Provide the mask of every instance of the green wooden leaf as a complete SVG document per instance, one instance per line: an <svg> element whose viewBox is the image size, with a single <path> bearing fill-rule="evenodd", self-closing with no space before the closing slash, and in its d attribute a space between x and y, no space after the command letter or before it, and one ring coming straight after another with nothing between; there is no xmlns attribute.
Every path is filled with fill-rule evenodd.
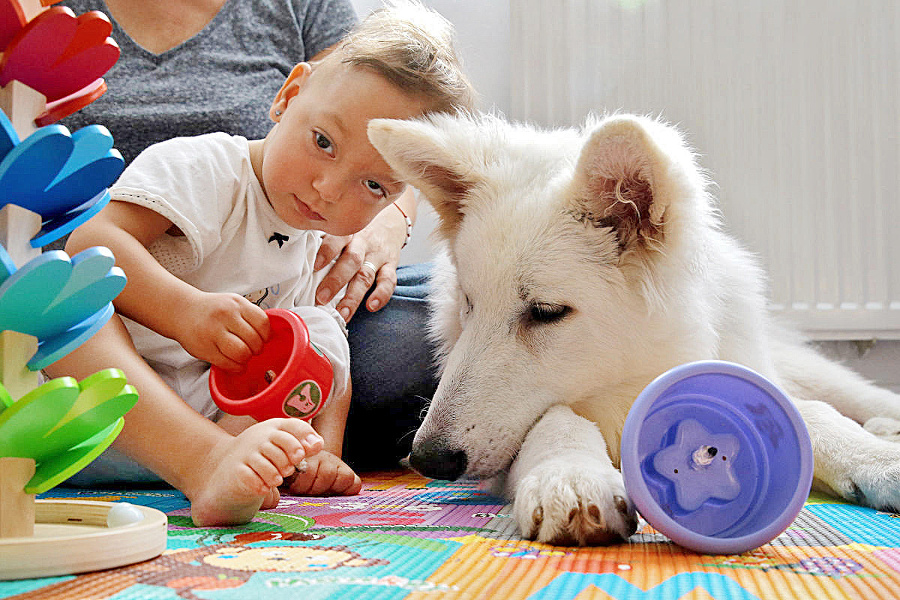
<svg viewBox="0 0 900 600"><path fill-rule="evenodd" d="M44 493L70 477L86 466L101 454L115 439L124 425L124 419L119 419L89 439L78 445L38 463L33 478L25 485L24 492L31 494L37 494Z"/></svg>
<svg viewBox="0 0 900 600"><path fill-rule="evenodd" d="M36 388L7 407L0 415L0 456L30 458L34 458L41 453L42 438L62 419L78 399L80 388L76 379L69 377L62 377L50 381Z"/></svg>

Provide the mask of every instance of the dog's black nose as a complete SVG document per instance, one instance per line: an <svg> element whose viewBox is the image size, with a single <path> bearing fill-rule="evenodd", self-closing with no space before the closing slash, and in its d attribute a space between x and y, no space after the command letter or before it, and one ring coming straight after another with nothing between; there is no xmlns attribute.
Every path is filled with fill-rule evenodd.
<svg viewBox="0 0 900 600"><path fill-rule="evenodd" d="M419 444L414 444L409 458L410 466L424 476L434 479L447 480L456 480L465 473L467 466L467 458L464 451L454 448L442 440L432 439L427 439Z"/></svg>

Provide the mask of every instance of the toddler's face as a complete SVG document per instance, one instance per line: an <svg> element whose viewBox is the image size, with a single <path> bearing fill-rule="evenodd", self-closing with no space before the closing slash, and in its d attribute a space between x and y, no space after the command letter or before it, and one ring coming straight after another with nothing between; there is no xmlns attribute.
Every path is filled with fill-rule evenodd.
<svg viewBox="0 0 900 600"><path fill-rule="evenodd" d="M313 68L305 64L296 67L276 98L269 115L278 123L264 141L259 177L271 205L281 219L295 228L319 230L336 235L349 235L365 227L378 212L398 197L404 187L367 139L367 124L373 118L408 118L423 114L426 101L410 97L370 69L342 64L334 56Z"/></svg>

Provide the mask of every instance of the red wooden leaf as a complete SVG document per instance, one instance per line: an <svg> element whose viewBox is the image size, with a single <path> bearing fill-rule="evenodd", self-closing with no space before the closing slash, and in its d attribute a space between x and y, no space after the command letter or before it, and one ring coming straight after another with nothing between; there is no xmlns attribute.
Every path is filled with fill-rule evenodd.
<svg viewBox="0 0 900 600"><path fill-rule="evenodd" d="M4 50L14 37L22 28L25 25L26 21L22 8L16 0L0 0L0 51Z"/></svg>
<svg viewBox="0 0 900 600"><path fill-rule="evenodd" d="M91 11L76 17L72 11L65 7L52 7L41 13L22 28L9 44L0 63L0 86L4 86L13 80L17 80L42 93L51 102L75 93L89 85L106 73L119 57L119 46L108 36L112 29L109 19L100 11Z"/></svg>

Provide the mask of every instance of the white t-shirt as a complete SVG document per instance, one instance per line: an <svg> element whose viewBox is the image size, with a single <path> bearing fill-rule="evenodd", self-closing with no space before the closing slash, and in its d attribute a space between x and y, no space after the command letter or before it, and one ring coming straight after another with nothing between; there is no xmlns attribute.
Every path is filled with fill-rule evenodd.
<svg viewBox="0 0 900 600"><path fill-rule="evenodd" d="M151 254L171 273L202 291L238 293L263 308L287 308L305 320L311 339L330 361L334 370L333 396L345 393L349 378L349 353L345 324L335 307L342 293L325 306L315 306L314 293L326 270L312 271L322 232L294 229L282 221L268 202L251 166L248 141L243 137L214 133L193 137L176 138L150 146L131 163L110 191L112 199L144 206L170 220L183 235L164 234L149 247ZM208 364L193 357L177 343L135 322L124 320L139 352L181 397L205 417L215 419L221 415L208 393Z"/></svg>

